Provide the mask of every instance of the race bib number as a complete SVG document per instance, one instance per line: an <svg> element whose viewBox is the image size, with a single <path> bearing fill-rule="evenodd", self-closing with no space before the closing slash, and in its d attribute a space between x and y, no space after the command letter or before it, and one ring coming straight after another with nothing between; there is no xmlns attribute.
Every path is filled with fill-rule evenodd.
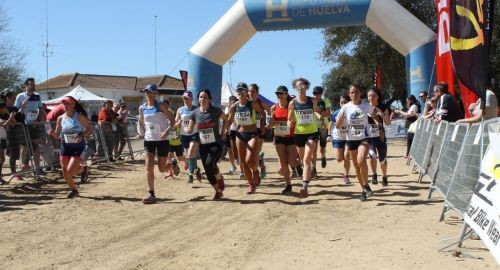
<svg viewBox="0 0 500 270"><path fill-rule="evenodd" d="M364 133L364 125L351 125L350 128L350 135L355 136L362 136Z"/></svg>
<svg viewBox="0 0 500 270"><path fill-rule="evenodd" d="M379 127L377 124L371 124L369 127L369 133L370 137L376 137L380 136Z"/></svg>
<svg viewBox="0 0 500 270"><path fill-rule="evenodd" d="M38 110L25 110L25 116L27 121L34 121L38 119Z"/></svg>
<svg viewBox="0 0 500 270"><path fill-rule="evenodd" d="M175 139L177 136L175 129L171 130L168 134L168 138L171 139Z"/></svg>
<svg viewBox="0 0 500 270"><path fill-rule="evenodd" d="M160 129L160 125L158 124L146 124L145 127L145 135L148 137L155 138L159 137L160 133L161 133Z"/></svg>
<svg viewBox="0 0 500 270"><path fill-rule="evenodd" d="M235 115L235 119L239 126L240 125L244 126L248 125L251 125L252 123L250 115L250 112L236 112Z"/></svg>
<svg viewBox="0 0 500 270"><path fill-rule="evenodd" d="M275 127L275 134L278 136L286 136L291 135L290 133L290 129L286 122L276 122Z"/></svg>
<svg viewBox="0 0 500 270"><path fill-rule="evenodd" d="M188 132L189 128L189 120L183 120L181 123L182 128L185 133L190 133Z"/></svg>
<svg viewBox="0 0 500 270"><path fill-rule="evenodd" d="M215 143L215 136L214 132L212 128L208 128L210 129L205 129L199 130L200 142L202 144L206 144Z"/></svg>
<svg viewBox="0 0 500 270"><path fill-rule="evenodd" d="M78 133L74 133L72 134L64 134L64 141L69 144L78 143L79 143L79 139L80 137Z"/></svg>
<svg viewBox="0 0 500 270"><path fill-rule="evenodd" d="M297 110L296 113L297 117L297 121L299 125L305 125L313 123L313 110L311 109L307 109L309 110Z"/></svg>

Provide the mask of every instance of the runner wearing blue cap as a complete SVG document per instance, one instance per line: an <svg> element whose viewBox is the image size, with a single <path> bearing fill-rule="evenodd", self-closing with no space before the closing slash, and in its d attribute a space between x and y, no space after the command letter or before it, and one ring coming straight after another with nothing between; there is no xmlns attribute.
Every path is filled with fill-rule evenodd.
<svg viewBox="0 0 500 270"><path fill-rule="evenodd" d="M174 127L168 123L174 123L173 114L169 111L167 105L156 100L157 94L157 87L153 84L148 84L142 91L148 101L139 107L139 119L137 129L139 135L144 137L144 146L146 154L146 165L148 186L150 195L143 200L143 204L151 204L156 203L156 196L154 190L154 160L156 152L158 156L158 168L161 173L167 173L171 167L177 176L180 170L175 159L168 162L169 143L168 138L169 133Z"/></svg>

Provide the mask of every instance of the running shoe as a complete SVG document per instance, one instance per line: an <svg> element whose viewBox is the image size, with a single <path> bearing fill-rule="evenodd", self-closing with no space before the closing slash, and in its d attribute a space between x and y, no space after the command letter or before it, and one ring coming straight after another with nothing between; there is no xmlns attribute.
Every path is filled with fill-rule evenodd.
<svg viewBox="0 0 500 270"><path fill-rule="evenodd" d="M8 182L1 178L0 179L0 185L4 185L9 183Z"/></svg>
<svg viewBox="0 0 500 270"><path fill-rule="evenodd" d="M261 179L258 171L254 171L253 174L253 181L255 186L259 186L261 183Z"/></svg>
<svg viewBox="0 0 500 270"><path fill-rule="evenodd" d="M284 195L289 193L292 192L292 185L288 185L288 183L285 188L282 190L281 194L282 194Z"/></svg>
<svg viewBox="0 0 500 270"><path fill-rule="evenodd" d="M196 171L196 175L197 179L201 184L202 180L201 182L202 179L202 176L200 168L197 168Z"/></svg>
<svg viewBox="0 0 500 270"><path fill-rule="evenodd" d="M321 160L321 167L324 168L325 168L327 164L326 157L322 157Z"/></svg>
<svg viewBox="0 0 500 270"><path fill-rule="evenodd" d="M142 200L143 204L154 204L158 201L156 201L156 197L151 195L149 195L149 196L145 198Z"/></svg>
<svg viewBox="0 0 500 270"><path fill-rule="evenodd" d="M382 186L388 186L388 181L387 176L383 176L382 179Z"/></svg>
<svg viewBox="0 0 500 270"><path fill-rule="evenodd" d="M349 177L350 176L344 176L344 184L346 184L346 185L351 183Z"/></svg>
<svg viewBox="0 0 500 270"><path fill-rule="evenodd" d="M373 191L372 191L370 186L368 185L370 184L366 184L364 187L364 191L365 191L367 196L371 196L373 195Z"/></svg>
<svg viewBox="0 0 500 270"><path fill-rule="evenodd" d="M172 162L172 169L174 173L175 176L178 176L180 172L180 167L179 169L178 163L176 159L172 159L171 164Z"/></svg>
<svg viewBox="0 0 500 270"><path fill-rule="evenodd" d="M245 179L245 175L242 173L241 172L239 178L241 179Z"/></svg>
<svg viewBox="0 0 500 270"><path fill-rule="evenodd" d="M264 152L260 152L258 158L259 156L259 166L261 166L261 168L264 164Z"/></svg>
<svg viewBox="0 0 500 270"><path fill-rule="evenodd" d="M304 187L302 187L300 191L300 197L303 198L307 198L308 196L308 189Z"/></svg>
<svg viewBox="0 0 500 270"><path fill-rule="evenodd" d="M223 193L218 191L216 191L215 196L214 194L213 200L219 200L223 197Z"/></svg>
<svg viewBox="0 0 500 270"><path fill-rule="evenodd" d="M253 184L249 184L247 188L247 194L254 194L256 190L255 186Z"/></svg>
<svg viewBox="0 0 500 270"><path fill-rule="evenodd" d="M299 177L299 176L296 170L294 170L296 169L292 170L292 173L291 178L295 178Z"/></svg>
<svg viewBox="0 0 500 270"><path fill-rule="evenodd" d="M88 178L88 168L89 167L85 166L84 165L83 170L80 176L81 183L83 183L87 182Z"/></svg>
<svg viewBox="0 0 500 270"><path fill-rule="evenodd" d="M379 184L378 183L377 176L377 174L373 174L372 176L371 183L375 185Z"/></svg>
<svg viewBox="0 0 500 270"><path fill-rule="evenodd" d="M361 194L360 199L361 202L363 202L367 200L367 196L366 192L363 191Z"/></svg>
<svg viewBox="0 0 500 270"><path fill-rule="evenodd" d="M232 173L236 172L237 168L235 166L231 166L231 167L228 172L228 174L234 174Z"/></svg>
<svg viewBox="0 0 500 270"><path fill-rule="evenodd" d="M263 179L266 177L266 166L264 165L262 165L261 168L260 178Z"/></svg>
<svg viewBox="0 0 500 270"><path fill-rule="evenodd" d="M312 167L312 169L311 176L316 178L318 176L317 172L316 167Z"/></svg>
<svg viewBox="0 0 500 270"><path fill-rule="evenodd" d="M192 184L194 179L194 177L192 173L189 173L188 175L188 179L187 183L190 184Z"/></svg>
<svg viewBox="0 0 500 270"><path fill-rule="evenodd" d="M79 194L78 190L72 190L67 196L68 199L71 199L79 196Z"/></svg>

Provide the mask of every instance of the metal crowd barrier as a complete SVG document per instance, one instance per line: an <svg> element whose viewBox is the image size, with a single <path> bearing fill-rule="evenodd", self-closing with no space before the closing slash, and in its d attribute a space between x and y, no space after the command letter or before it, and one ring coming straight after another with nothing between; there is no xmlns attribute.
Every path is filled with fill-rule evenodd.
<svg viewBox="0 0 500 270"><path fill-rule="evenodd" d="M466 137L469 126L468 124L463 124L449 123L444 139L443 145L439 155L439 159L435 162L436 166L435 174L430 176L432 180L428 195L428 199L430 199L433 191L438 190L444 198L451 184L453 173L458 163L457 162L461 152L464 141Z"/></svg>
<svg viewBox="0 0 500 270"><path fill-rule="evenodd" d="M422 140L422 123L424 122L424 118L418 118L417 121L416 125L416 129L414 135L413 141L411 146L407 163L407 165L410 165L411 161L415 159L415 155L417 151L417 149L419 149L420 144Z"/></svg>
<svg viewBox="0 0 500 270"><path fill-rule="evenodd" d="M23 123L15 123L17 124L5 128L5 138L0 138L5 140L5 160L9 165L11 173L6 173L2 172L2 177L8 178L7 182L10 182L13 178L18 177L31 175L37 180L39 176L38 171L39 168L35 168L33 157L33 146L26 127ZM23 161L27 161L28 165L30 165L29 169L21 171ZM24 148L25 156L21 155L21 148Z"/></svg>
<svg viewBox="0 0 500 270"><path fill-rule="evenodd" d="M426 157L427 150L431 141L433 127L435 123L431 120L430 119L426 119L421 122L420 132L421 130L421 138L418 147L415 151L414 158L415 163L420 170L418 181L420 183L424 175L423 171L424 167L424 161Z"/></svg>
<svg viewBox="0 0 500 270"><path fill-rule="evenodd" d="M457 165L452 175L451 184L446 192L446 194L443 209L440 217L440 221L444 220L444 215L450 210L454 210L461 218L466 211L479 178L482 159L484 153L489 145L488 128L491 126L499 125L500 121L500 118L496 118L480 123L473 124L470 128L461 150L460 154L457 161Z"/></svg>

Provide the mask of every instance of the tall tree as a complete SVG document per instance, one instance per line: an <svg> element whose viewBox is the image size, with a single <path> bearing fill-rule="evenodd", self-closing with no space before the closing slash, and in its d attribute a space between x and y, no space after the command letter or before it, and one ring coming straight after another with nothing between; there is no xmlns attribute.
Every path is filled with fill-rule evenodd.
<svg viewBox="0 0 500 270"><path fill-rule="evenodd" d="M9 30L9 19L6 14L4 10L0 6L0 91L6 88L14 87L20 83L22 75L25 69L24 64L24 54L16 47L15 43L8 38L6 34Z"/></svg>
<svg viewBox="0 0 500 270"><path fill-rule="evenodd" d="M372 75L378 65L381 66L382 89L386 98L404 100L406 97L406 84L405 61L404 57L387 43L365 26L354 26L352 27L328 28L323 31L325 41L325 45L323 51L323 57L324 61L336 64L329 73L324 76L324 83L326 87L326 96L337 104L339 96L347 93L348 84L355 82L366 88L373 86ZM436 30L436 11L435 0L424 0L420 1L404 0L397 0L401 5L407 9L431 29Z"/></svg>

